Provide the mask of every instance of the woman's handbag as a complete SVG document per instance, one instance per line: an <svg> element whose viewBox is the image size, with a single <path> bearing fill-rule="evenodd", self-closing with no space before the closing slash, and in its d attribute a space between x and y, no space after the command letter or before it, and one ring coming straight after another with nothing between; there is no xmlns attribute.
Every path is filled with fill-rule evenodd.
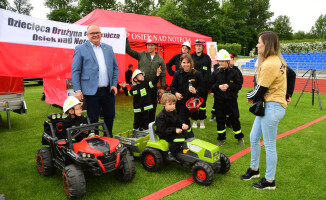
<svg viewBox="0 0 326 200"><path fill-rule="evenodd" d="M250 112L257 116L264 116L265 110L265 103L264 99L259 100L255 101L254 101L250 108L249 109Z"/></svg>

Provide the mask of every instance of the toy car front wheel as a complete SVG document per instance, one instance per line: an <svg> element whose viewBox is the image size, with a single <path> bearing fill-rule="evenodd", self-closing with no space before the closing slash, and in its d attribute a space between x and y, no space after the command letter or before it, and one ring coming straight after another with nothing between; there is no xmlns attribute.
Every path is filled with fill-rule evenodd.
<svg viewBox="0 0 326 200"><path fill-rule="evenodd" d="M140 157L143 166L147 171L154 172L158 171L162 168L163 164L163 159L162 155L159 150L151 148L145 148L143 151L142 155L141 153L141 159Z"/></svg>
<svg viewBox="0 0 326 200"><path fill-rule="evenodd" d="M134 163L134 159L131 155L129 151L127 151L126 155L121 159L120 163L119 168L116 172L115 174L116 174L117 179L123 182L126 182L131 181L134 177L136 173L135 165Z"/></svg>
<svg viewBox="0 0 326 200"><path fill-rule="evenodd" d="M80 167L74 164L72 164L65 167L62 174L63 179L63 183L65 192L69 199L79 198L83 197L86 193L86 183L85 178L83 172Z"/></svg>
<svg viewBox="0 0 326 200"><path fill-rule="evenodd" d="M199 161L200 162L196 162L192 168L192 174L193 178L197 184L205 186L207 186L211 184L213 180L214 176L214 172L211 166L207 163Z"/></svg>
<svg viewBox="0 0 326 200"><path fill-rule="evenodd" d="M40 149L39 149L36 154L36 163L37 169L40 175L45 176L50 176L54 174L55 173L55 169L54 164L52 158L51 151L49 147L44 147Z"/></svg>
<svg viewBox="0 0 326 200"><path fill-rule="evenodd" d="M228 156L221 152L220 155L221 167L219 173L223 174L227 173L230 169L231 163L228 157Z"/></svg>

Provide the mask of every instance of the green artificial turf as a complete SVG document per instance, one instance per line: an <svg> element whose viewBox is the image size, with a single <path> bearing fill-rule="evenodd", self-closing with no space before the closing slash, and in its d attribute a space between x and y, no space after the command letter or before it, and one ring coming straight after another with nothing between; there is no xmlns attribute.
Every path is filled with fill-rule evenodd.
<svg viewBox="0 0 326 200"><path fill-rule="evenodd" d="M295 199L326 199L325 185L326 173L324 169L326 165L325 150L325 120L278 140L277 142L278 162L276 176L276 184L277 188L275 191L257 190L250 185L257 180L241 181L240 177L250 165L250 153L232 163L230 171L226 175L216 174L213 183L209 187L200 186L194 183L164 198L167 199ZM38 200L53 199L66 199L62 183L61 171L57 170L56 175L49 177L43 177L38 174L35 162L35 156L37 149L42 148L41 139L43 131L43 124L48 114L62 111L58 108L51 106L40 100L43 90L42 86L29 84L25 88L25 98L28 110L26 115L11 114L12 130L8 130L5 112L0 113L4 122L0 125L0 194L5 194L7 199L34 199ZM137 173L133 181L129 183L121 183L111 174L95 178L92 174L86 174L87 193L83 199L137 199L141 198L191 176L191 169L171 164L165 164L161 172L151 173L144 170L139 159L135 159ZM311 94L305 93L301 98L297 108L294 107L300 93L295 93L284 118L280 123L278 133L280 134L305 124L326 114L325 110L319 111L318 99L315 99L315 105L311 106ZM249 141L249 135L254 117L248 110L249 105L246 100L245 95L250 89L242 89L239 94L240 120L245 137L245 147L237 146L237 142L233 136L232 130L228 129L226 144L219 150L230 156L250 146ZM116 99L116 115L113 132L115 134L132 129L133 119L132 98L119 94ZM210 122L206 119L206 129L194 129L195 136L212 143L217 143L216 122ZM264 147L262 147L260 171L263 177L266 169ZM207 106L207 114L209 119L214 96L209 95ZM323 106L325 107L326 94L320 94ZM158 105L157 113L162 109L162 105Z"/></svg>

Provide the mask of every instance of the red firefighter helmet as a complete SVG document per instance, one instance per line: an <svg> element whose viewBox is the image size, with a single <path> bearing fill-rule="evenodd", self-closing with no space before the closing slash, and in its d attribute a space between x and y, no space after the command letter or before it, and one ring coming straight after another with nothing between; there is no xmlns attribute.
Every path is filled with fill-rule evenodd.
<svg viewBox="0 0 326 200"><path fill-rule="evenodd" d="M198 110L203 102L203 98L199 97L194 97L190 98L186 103L186 106L189 110L190 112L194 112Z"/></svg>
<svg viewBox="0 0 326 200"><path fill-rule="evenodd" d="M149 44L153 44L157 45L157 41L154 37L150 37L149 39L148 37L146 44L145 45Z"/></svg>
<svg viewBox="0 0 326 200"><path fill-rule="evenodd" d="M206 44L204 40L200 39L196 39L195 43L193 44L196 45L201 45L205 46L205 44Z"/></svg>

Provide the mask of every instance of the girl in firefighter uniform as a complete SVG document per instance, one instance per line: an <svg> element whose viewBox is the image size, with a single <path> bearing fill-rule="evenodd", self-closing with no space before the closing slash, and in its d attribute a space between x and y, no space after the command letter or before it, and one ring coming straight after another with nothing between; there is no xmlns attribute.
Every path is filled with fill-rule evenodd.
<svg viewBox="0 0 326 200"><path fill-rule="evenodd" d="M237 101L238 93L242 86L241 76L236 69L230 67L229 63L231 59L230 54L226 50L222 49L218 53L218 59L220 67L216 70L215 70L210 78L211 92L215 93L214 94L214 101L217 126L218 139L218 146L222 146L225 142L226 136L226 132L225 123L227 114L229 115L233 130L234 136L238 141L238 145L244 145L243 135L239 119L239 112L238 105Z"/></svg>

